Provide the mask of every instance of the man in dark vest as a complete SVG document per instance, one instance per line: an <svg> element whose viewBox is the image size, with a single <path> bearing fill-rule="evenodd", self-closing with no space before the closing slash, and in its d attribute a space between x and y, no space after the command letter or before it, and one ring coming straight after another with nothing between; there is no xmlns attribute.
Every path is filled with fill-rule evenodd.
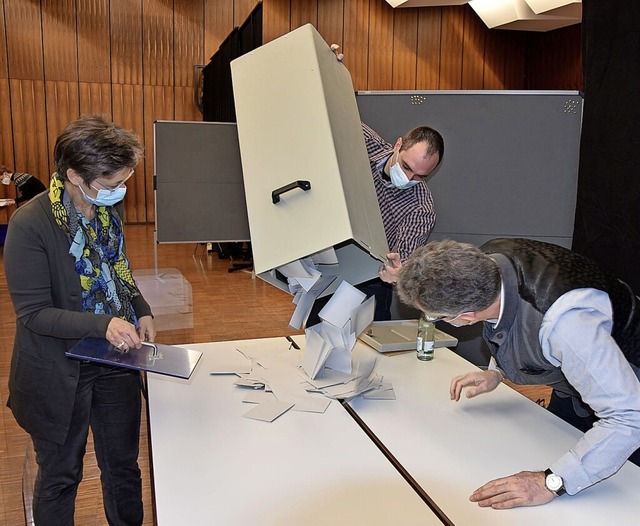
<svg viewBox="0 0 640 526"><path fill-rule="evenodd" d="M519 385L545 384L554 388L548 409L585 432L577 445L542 472L526 471L486 483L469 497L481 506L499 509L543 504L565 493L572 495L617 472L627 459L640 464L640 300L628 286L588 259L561 247L532 239L493 239L480 247L448 240L430 243L416 250L399 271L397 284L400 300L418 308L434 319L441 319L455 326L484 322L483 336L493 354L488 369L465 374L451 380L450 399L458 401L464 388L469 398L495 389L504 377Z"/></svg>

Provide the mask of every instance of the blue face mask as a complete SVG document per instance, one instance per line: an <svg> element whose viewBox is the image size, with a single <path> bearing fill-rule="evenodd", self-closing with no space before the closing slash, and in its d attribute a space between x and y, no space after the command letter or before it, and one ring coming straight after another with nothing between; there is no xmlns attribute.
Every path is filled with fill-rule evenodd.
<svg viewBox="0 0 640 526"><path fill-rule="evenodd" d="M99 189L95 198L88 196L83 190L81 186L77 186L79 187L86 201L97 206L112 206L123 200L126 194L126 186L124 185L113 190Z"/></svg>
<svg viewBox="0 0 640 526"><path fill-rule="evenodd" d="M405 173L401 167L397 158L397 162L390 167L390 176L391 182L396 188L404 190L412 187L418 184L421 181L415 180L409 180Z"/></svg>

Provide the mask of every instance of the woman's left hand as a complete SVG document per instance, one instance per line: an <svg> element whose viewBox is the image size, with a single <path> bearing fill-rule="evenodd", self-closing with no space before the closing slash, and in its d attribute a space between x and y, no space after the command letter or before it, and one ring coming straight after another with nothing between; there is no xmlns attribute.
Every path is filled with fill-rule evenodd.
<svg viewBox="0 0 640 526"><path fill-rule="evenodd" d="M155 342L156 331L153 316L144 316L139 319L139 327L138 331L141 340L151 342Z"/></svg>

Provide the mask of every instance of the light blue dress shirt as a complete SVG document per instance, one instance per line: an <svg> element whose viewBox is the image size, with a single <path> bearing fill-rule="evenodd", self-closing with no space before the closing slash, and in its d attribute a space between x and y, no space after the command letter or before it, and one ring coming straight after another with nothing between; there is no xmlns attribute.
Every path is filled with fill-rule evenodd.
<svg viewBox="0 0 640 526"><path fill-rule="evenodd" d="M563 478L567 493L574 494L617 472L630 455L640 447L640 369L635 368L627 361L611 335L613 322L612 307L609 297L605 292L594 289L575 289L561 296L551 307L544 316L539 334L539 339L545 359L555 366L559 367L568 381L580 394L583 401L592 408L599 420L578 442L575 446L550 466L551 470Z"/></svg>

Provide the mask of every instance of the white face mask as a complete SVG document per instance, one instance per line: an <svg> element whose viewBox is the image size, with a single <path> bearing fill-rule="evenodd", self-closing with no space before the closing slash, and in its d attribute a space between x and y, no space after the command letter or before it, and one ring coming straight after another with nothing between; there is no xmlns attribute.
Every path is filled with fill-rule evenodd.
<svg viewBox="0 0 640 526"><path fill-rule="evenodd" d="M9 176L7 177L3 177L2 180L2 184L6 185L10 185L11 181L11 177Z"/></svg>
<svg viewBox="0 0 640 526"><path fill-rule="evenodd" d="M463 320L460 319L460 317L467 313L463 313L447 321L446 318L444 321L450 325L454 327L461 327L471 325L476 322L473 321Z"/></svg>
<svg viewBox="0 0 640 526"><path fill-rule="evenodd" d="M398 156L399 158L399 153L397 153L397 162L390 167L390 176L391 182L396 188L404 190L413 187L421 182L418 180L409 180L399 163Z"/></svg>
<svg viewBox="0 0 640 526"><path fill-rule="evenodd" d="M469 321L461 321L453 322L453 321L454 320L445 322L454 327L461 327L470 325L474 323L475 322Z"/></svg>

